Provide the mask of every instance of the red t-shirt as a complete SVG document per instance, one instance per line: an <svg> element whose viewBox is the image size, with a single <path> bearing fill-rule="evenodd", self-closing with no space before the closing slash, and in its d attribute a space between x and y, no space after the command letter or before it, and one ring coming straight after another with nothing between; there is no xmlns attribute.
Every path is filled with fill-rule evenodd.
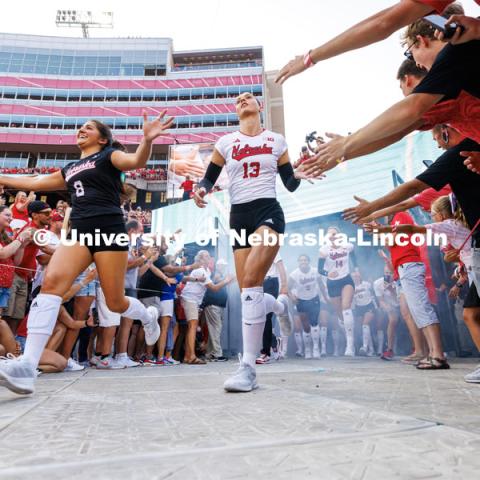
<svg viewBox="0 0 480 480"><path fill-rule="evenodd" d="M422 262L419 246L417 247L408 242L406 246L393 245L389 247L392 262L396 275L398 275L398 267L406 263L413 262ZM390 225L401 225L405 224L414 225L415 223L411 215L405 212L398 212L393 218Z"/></svg>
<svg viewBox="0 0 480 480"><path fill-rule="evenodd" d="M27 209L26 207L24 211L19 211L14 203L11 207L12 215L13 219L17 219L26 221L27 223L29 220L29 218Z"/></svg>
<svg viewBox="0 0 480 480"><path fill-rule="evenodd" d="M480 143L480 99L462 91L456 99L448 100L439 103L434 106L422 116L423 124L420 130L431 130L436 124L447 124L459 131L464 136Z"/></svg>
<svg viewBox="0 0 480 480"><path fill-rule="evenodd" d="M23 269L17 268L15 269L15 273L27 281L31 281L35 275L36 270L37 266L36 261L36 257L39 250L37 245L34 243L30 243L25 247L24 252L23 258L21 262L17 267L21 267ZM27 228L38 228L33 222L29 222L17 232L16 238L21 232ZM22 270L24 269L30 269L28 270Z"/></svg>
<svg viewBox="0 0 480 480"><path fill-rule="evenodd" d="M13 256L8 258L3 259L0 264L0 288L9 288L13 285L14 271L15 271L14 266ZM0 242L0 246L3 247L7 246Z"/></svg>
<svg viewBox="0 0 480 480"><path fill-rule="evenodd" d="M439 197L449 195L452 191L448 184L438 191L432 188L428 188L413 197L415 201L421 208L427 212L430 212L431 208L431 204Z"/></svg>
<svg viewBox="0 0 480 480"><path fill-rule="evenodd" d="M185 192L189 192L193 191L193 188L194 182L190 180L185 180L180 186L180 188L184 190Z"/></svg>

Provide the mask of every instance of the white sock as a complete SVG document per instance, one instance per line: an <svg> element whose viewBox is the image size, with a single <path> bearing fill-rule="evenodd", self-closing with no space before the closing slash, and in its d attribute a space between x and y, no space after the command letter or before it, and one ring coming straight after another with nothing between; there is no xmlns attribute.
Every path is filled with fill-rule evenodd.
<svg viewBox="0 0 480 480"><path fill-rule="evenodd" d="M302 334L298 332L295 332L294 334L297 350L298 353L303 353L303 349Z"/></svg>
<svg viewBox="0 0 480 480"><path fill-rule="evenodd" d="M343 316L347 345L347 349L354 349L354 320L353 313L351 309L342 310Z"/></svg>
<svg viewBox="0 0 480 480"><path fill-rule="evenodd" d="M128 356L126 352L121 352L123 353L117 353L116 356L117 359L122 358L127 358Z"/></svg>
<svg viewBox="0 0 480 480"><path fill-rule="evenodd" d="M320 329L320 336L321 348L322 352L326 352L327 331L327 327L322 326Z"/></svg>
<svg viewBox="0 0 480 480"><path fill-rule="evenodd" d="M271 295L267 293L264 293L265 306L266 310L266 314L274 312L276 315L280 315L284 313L285 307L283 303L279 302L276 298Z"/></svg>
<svg viewBox="0 0 480 480"><path fill-rule="evenodd" d="M37 368L42 354L55 326L57 320L60 307L62 303L62 297L54 295L40 293L33 301L29 313L27 326L28 332L24 352L22 358L32 365L35 368Z"/></svg>
<svg viewBox="0 0 480 480"><path fill-rule="evenodd" d="M311 335L313 343L313 347L318 349L319 345L320 335L320 327L318 326L313 326L315 327L311 327Z"/></svg>
<svg viewBox="0 0 480 480"><path fill-rule="evenodd" d="M140 320L144 324L148 323L152 320L146 308L138 299L131 297L126 297L129 302L129 306L121 315L122 317L131 318L129 319Z"/></svg>
<svg viewBox="0 0 480 480"><path fill-rule="evenodd" d="M370 347L372 343L371 333L369 325L363 325L362 328L363 343L363 347L368 350Z"/></svg>
<svg viewBox="0 0 480 480"><path fill-rule="evenodd" d="M288 341L289 337L287 336L281 336L281 352L284 356L287 354L288 346Z"/></svg>
<svg viewBox="0 0 480 480"><path fill-rule="evenodd" d="M378 354L382 354L383 353L384 337L384 331L380 329L378 330L377 331L377 352Z"/></svg>
<svg viewBox="0 0 480 480"><path fill-rule="evenodd" d="M312 337L310 332L306 333L308 332L303 331L303 338L305 349L305 351L310 350L311 350L312 346Z"/></svg>
<svg viewBox="0 0 480 480"><path fill-rule="evenodd" d="M254 368L257 355L261 348L262 344L264 327L266 320L266 312L263 289L262 287L242 288L241 298L242 304L242 323L243 345L243 362L248 364Z"/></svg>

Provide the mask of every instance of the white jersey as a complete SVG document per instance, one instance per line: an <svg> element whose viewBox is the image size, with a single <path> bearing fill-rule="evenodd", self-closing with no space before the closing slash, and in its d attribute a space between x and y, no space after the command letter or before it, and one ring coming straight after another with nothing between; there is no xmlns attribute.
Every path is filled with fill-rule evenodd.
<svg viewBox="0 0 480 480"><path fill-rule="evenodd" d="M383 277L376 280L373 285L375 294L378 299L384 301L388 306L393 307L398 307L399 305L395 283L395 282L390 283L386 283Z"/></svg>
<svg viewBox="0 0 480 480"><path fill-rule="evenodd" d="M334 280L338 280L343 278L350 274L349 255L355 247L350 243L346 244L335 248L330 245L325 245L320 248L320 256L325 259L325 264L324 268L328 274L328 278ZM331 276L332 273L337 275Z"/></svg>
<svg viewBox="0 0 480 480"><path fill-rule="evenodd" d="M374 301L374 297L371 283L363 280L360 284L355 286L354 301L356 306L366 306Z"/></svg>
<svg viewBox="0 0 480 480"><path fill-rule="evenodd" d="M290 276L291 282L293 283L292 287L296 292L295 294L298 299L303 300L310 300L314 298L319 295L319 291L318 282L320 277L316 269L310 267L309 271L305 273L298 268L291 273Z"/></svg>
<svg viewBox="0 0 480 480"><path fill-rule="evenodd" d="M227 173L229 178L229 191L231 204L243 204L261 198L276 198L276 178L278 166L278 159L287 151L287 145L283 136L268 130L265 130L257 136L248 136L237 131L221 137L216 143L215 148L225 160Z"/></svg>

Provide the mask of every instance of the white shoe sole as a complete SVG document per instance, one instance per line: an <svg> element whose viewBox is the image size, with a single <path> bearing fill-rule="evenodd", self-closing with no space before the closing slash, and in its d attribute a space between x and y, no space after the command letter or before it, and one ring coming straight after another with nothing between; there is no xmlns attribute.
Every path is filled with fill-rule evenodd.
<svg viewBox="0 0 480 480"><path fill-rule="evenodd" d="M10 376L5 373L0 371L0 386L2 386L17 394L26 395L33 394L35 390L33 382L28 385L24 383L18 381L14 381Z"/></svg>
<svg viewBox="0 0 480 480"><path fill-rule="evenodd" d="M254 390L258 388L258 384L256 382L250 387L244 387L246 388L241 387L229 386L224 384L224 389L226 392L233 393L246 393Z"/></svg>
<svg viewBox="0 0 480 480"><path fill-rule="evenodd" d="M151 323L155 326L153 334L149 335L148 336L145 328L145 341L148 346L152 346L156 344L160 335L160 327L158 323L158 313L159 313L157 308L153 306L146 307L151 317Z"/></svg>
<svg viewBox="0 0 480 480"><path fill-rule="evenodd" d="M480 384L480 379L474 379L476 380L464 378L464 381L467 383Z"/></svg>

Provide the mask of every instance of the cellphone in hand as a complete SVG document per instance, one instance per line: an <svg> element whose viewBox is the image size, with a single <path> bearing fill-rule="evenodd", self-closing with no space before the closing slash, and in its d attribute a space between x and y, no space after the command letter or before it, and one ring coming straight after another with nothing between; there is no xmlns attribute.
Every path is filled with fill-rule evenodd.
<svg viewBox="0 0 480 480"><path fill-rule="evenodd" d="M422 18L436 29L443 32L445 39L449 39L453 37L457 28L460 26L455 23L453 23L446 25L448 19L445 18L440 15L433 14L426 16ZM459 27L463 30L463 27Z"/></svg>

